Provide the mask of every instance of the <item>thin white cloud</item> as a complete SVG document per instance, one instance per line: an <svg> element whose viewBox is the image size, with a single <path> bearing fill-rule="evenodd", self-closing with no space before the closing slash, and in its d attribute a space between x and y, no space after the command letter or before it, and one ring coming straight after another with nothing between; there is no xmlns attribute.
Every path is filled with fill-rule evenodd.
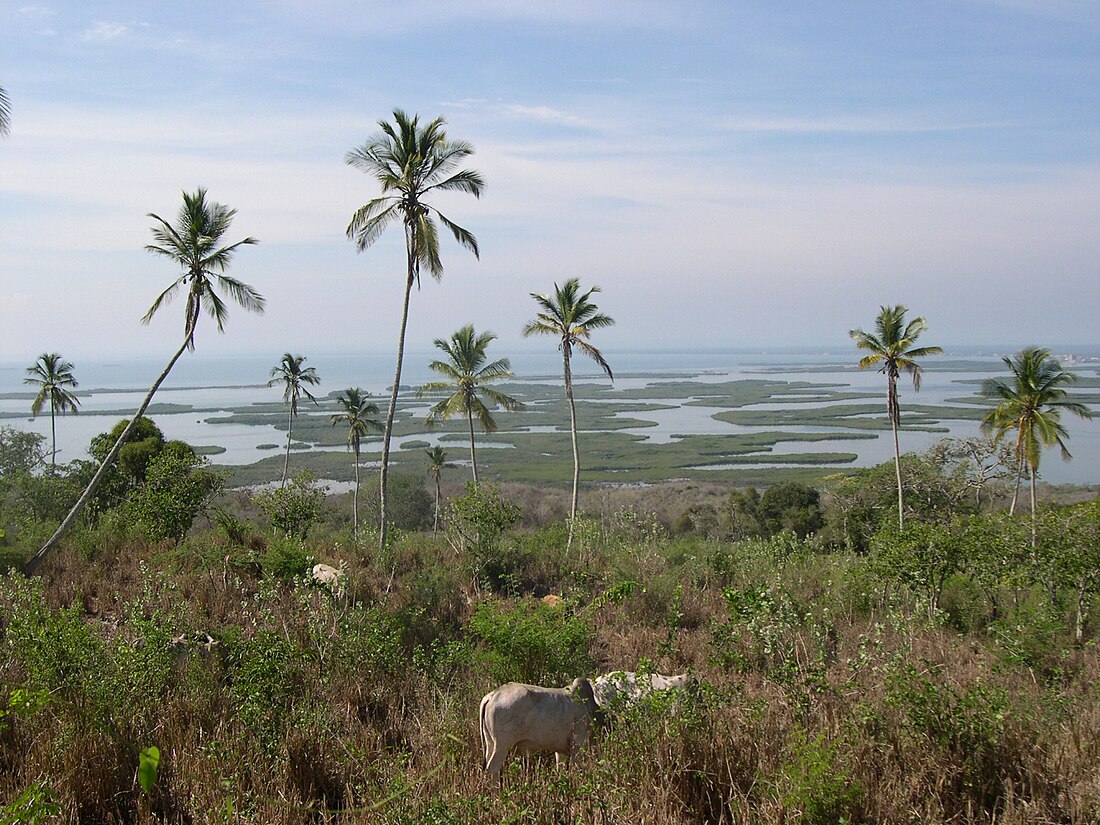
<svg viewBox="0 0 1100 825"><path fill-rule="evenodd" d="M818 118L780 117L735 117L726 119L722 125L725 130L736 132L763 132L801 134L893 134L945 132L1001 128L1012 125L1006 122L986 121L973 122L940 120L888 115L884 116L845 116Z"/></svg>
<svg viewBox="0 0 1100 825"><path fill-rule="evenodd" d="M347 0L328 0L320 5L329 14L318 14L316 4L307 6L296 0L283 0L270 8L281 11L286 18L311 28L329 28L335 20L342 30L361 30L373 36L389 33L447 26L458 20L526 22L538 24L609 25L639 28L667 28L682 25L684 10L659 0L606 0L600 3L583 0L470 0L460 3L449 0L383 0L368 4Z"/></svg>
<svg viewBox="0 0 1100 825"><path fill-rule="evenodd" d="M548 123L555 123L573 126L584 126L589 125L582 118L547 106L529 106L521 104L506 104L500 108L505 113L516 117Z"/></svg>
<svg viewBox="0 0 1100 825"><path fill-rule="evenodd" d="M84 31L80 36L81 40L92 42L105 42L116 39L127 32L129 27L124 24L101 21L96 23Z"/></svg>
<svg viewBox="0 0 1100 825"><path fill-rule="evenodd" d="M17 10L17 14L27 19L40 20L44 18L52 16L55 14L54 10L44 6L38 5L29 5L21 7Z"/></svg>

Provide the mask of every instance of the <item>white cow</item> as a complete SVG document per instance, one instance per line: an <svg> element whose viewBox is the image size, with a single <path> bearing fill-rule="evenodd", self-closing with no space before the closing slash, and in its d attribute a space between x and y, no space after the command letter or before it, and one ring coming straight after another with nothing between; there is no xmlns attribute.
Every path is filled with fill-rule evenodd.
<svg viewBox="0 0 1100 825"><path fill-rule="evenodd" d="M586 679L577 677L567 689L548 688L512 682L504 685L484 696L480 704L480 729L485 759L485 768L498 783L502 766L511 748L523 752L553 752L557 762L572 755L587 742L589 734L589 718L598 712L591 683Z"/></svg>
<svg viewBox="0 0 1100 825"><path fill-rule="evenodd" d="M319 563L313 566L310 573L310 579L318 585L329 590L335 598L343 598L346 575L342 568L337 568L327 564Z"/></svg>
<svg viewBox="0 0 1100 825"><path fill-rule="evenodd" d="M601 709L630 707L646 697L656 692L673 690L680 691L689 691L696 685L696 678L688 673L672 676L657 674L640 674L624 671L616 671L597 677L594 682L594 698Z"/></svg>

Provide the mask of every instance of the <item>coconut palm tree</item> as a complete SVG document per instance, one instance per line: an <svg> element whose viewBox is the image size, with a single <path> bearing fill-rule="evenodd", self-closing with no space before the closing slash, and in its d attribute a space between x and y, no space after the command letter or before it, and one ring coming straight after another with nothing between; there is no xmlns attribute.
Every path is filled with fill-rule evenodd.
<svg viewBox="0 0 1100 825"><path fill-rule="evenodd" d="M10 116L11 111L10 106L10 101L4 89L0 86L0 137L9 134L11 121Z"/></svg>
<svg viewBox="0 0 1100 825"><path fill-rule="evenodd" d="M516 411L524 406L519 400L486 386L491 383L512 378L509 359L504 358L487 364L487 345L497 337L491 331L476 335L473 325L466 325L452 335L450 340L436 339L433 344L447 355L447 361L433 360L428 366L447 380L427 383L418 390L418 396L445 391L453 391L451 395L437 403L431 410L425 422L431 425L446 420L457 413L466 416L469 431L473 480L476 486L478 479L474 431L474 417L485 432L493 432L498 428L484 399L508 411Z"/></svg>
<svg viewBox="0 0 1100 825"><path fill-rule="evenodd" d="M305 385L318 385L321 380L313 367L302 368L306 357L289 353L284 354L279 364L272 368L267 386L284 385L283 400L289 407L287 445L281 482L281 486L285 485L289 463L289 457L292 440L292 432L293 422L298 413L298 403L303 395L317 406L317 400L305 387Z"/></svg>
<svg viewBox="0 0 1100 825"><path fill-rule="evenodd" d="M571 547L578 502L580 464L577 437L577 429L571 365L573 348L592 358L613 381L612 371L600 351L589 342L591 331L614 325L614 319L600 312L591 299L592 295L600 291L599 287L593 287L581 295L578 278L570 278L560 287L555 283L553 296L533 293L531 295L541 309L534 320L523 328L523 336L548 335L558 338L558 346L563 355L563 370L565 391L570 415L571 434L574 468L568 538L567 544Z"/></svg>
<svg viewBox="0 0 1100 825"><path fill-rule="evenodd" d="M360 482L360 461L361 439L371 431L382 432L382 425L373 417L378 415L379 409L377 405L368 401L370 394L357 387L346 389L334 397L342 412L331 415L331 425L345 424L348 429L347 443L354 455L354 471L355 485L353 495L353 528L357 532L359 528L358 501Z"/></svg>
<svg viewBox="0 0 1100 825"><path fill-rule="evenodd" d="M1048 349L1029 346L1010 358L1004 356L1003 361L1012 373L1012 382L987 378L981 385L981 394L998 402L983 418L980 427L985 434L992 434L997 444L1012 430L1016 430L1015 456L1017 463L1017 480L1011 509L1014 513L1024 463L1028 466L1029 472L1032 525L1032 547L1037 544L1036 497L1036 481L1043 446L1059 446L1064 461L1072 457L1065 444L1068 434L1061 422L1061 411L1069 412L1083 419L1091 419L1094 415L1084 404L1070 400L1066 387L1077 383L1077 374L1067 371Z"/></svg>
<svg viewBox="0 0 1100 825"><path fill-rule="evenodd" d="M145 398L102 462L86 488L53 535L22 569L29 576L70 527L100 486L107 469L115 460L145 412L157 390L186 350L193 350L195 331L203 309L215 320L219 332L223 331L228 310L225 301L219 296L218 290L247 310L262 314L265 299L250 286L225 274L238 247L257 243L256 239L249 237L228 245L221 245L224 236L229 229L237 210L206 199L206 190L199 187L194 194L183 193L183 202L174 225L153 213L147 216L157 221L152 230L155 243L145 246L150 253L168 258L183 270L178 278L157 297L141 322L147 325L159 308L170 301L182 287L186 292L183 342L154 382Z"/></svg>
<svg viewBox="0 0 1100 825"><path fill-rule="evenodd" d="M32 402L32 416L36 417L40 414L48 399L50 412L52 445L51 456L51 466L56 466L56 456L57 452L55 418L58 413L63 414L67 412L77 413L80 401L66 388L75 388L79 385L73 374L73 365L65 360L57 353L43 353L32 367L26 369L27 376L24 380L25 384L38 386L39 390Z"/></svg>
<svg viewBox="0 0 1100 825"><path fill-rule="evenodd" d="M875 333L869 333L859 329L850 330L849 334L855 340L857 348L870 352L858 362L861 369L879 365L879 371L887 377L887 411L893 434L896 473L898 490L898 506L899 528L903 526L904 504L898 433L900 422L897 381L902 370L912 377L914 390L919 392L921 383L921 368L915 359L942 353L942 347L916 347L912 346L928 326L921 316L906 323L905 316L908 310L904 305L890 307L882 306L875 322Z"/></svg>
<svg viewBox="0 0 1100 825"><path fill-rule="evenodd" d="M382 195L373 199L356 211L347 228L347 236L354 239L358 250L363 251L374 243L389 225L399 220L404 228L407 262L403 305L399 332L395 373L384 432L380 476L380 547L386 543L386 496L390 443L401 375L410 296L414 283L419 287L421 267L425 267L436 281L442 277L443 268L439 253L439 237L434 217L446 226L459 244L480 256L475 236L451 221L424 199L436 191L457 191L479 197L484 184L479 172L457 168L474 150L468 142L447 139L442 117L421 126L418 115L410 117L400 110L393 110L393 123L379 121L381 131L347 154L345 162L373 177L381 185Z"/></svg>
<svg viewBox="0 0 1100 825"><path fill-rule="evenodd" d="M438 531L439 511L441 499L441 478L443 469L455 467L446 461L446 452L441 446L437 445L426 451L429 462L429 471L434 478L436 491L434 511L433 533Z"/></svg>

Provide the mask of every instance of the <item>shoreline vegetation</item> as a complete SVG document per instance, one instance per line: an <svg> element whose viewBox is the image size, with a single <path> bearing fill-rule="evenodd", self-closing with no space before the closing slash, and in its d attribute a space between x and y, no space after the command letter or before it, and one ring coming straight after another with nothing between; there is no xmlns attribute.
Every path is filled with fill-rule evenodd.
<svg viewBox="0 0 1100 825"><path fill-rule="evenodd" d="M879 393L832 382L754 378L727 381L697 380L715 373L689 370L670 373L634 371L619 378L648 382L646 386L623 389L599 383L578 382L575 389L579 431L600 434L601 461L586 471L585 480L597 483L652 483L664 477L760 484L813 480L857 466L854 452L827 450L828 442L880 438L891 429ZM501 482L559 482L569 469L558 460L563 435L568 435L568 415L553 376L517 376L499 387L525 404L523 410L495 412L498 431L484 437L485 451L478 456L487 478ZM333 455L347 440L329 424L338 393L332 390L294 420L296 464L332 481L348 481L352 465L341 455ZM225 455L227 445L217 442L217 427L222 424L264 427L267 432L287 432L286 406L275 400L233 406L166 402L149 405L148 416L193 414L205 424L203 437L194 439L205 456ZM393 437L407 439L392 451L391 460L408 471L422 458L416 450L425 441L408 439L423 434L430 442L446 446L455 461L465 459L463 422L442 422L428 430L420 412L427 405L416 398L416 386L401 386ZM976 426L989 407L978 392L981 379L962 379L948 403L903 405L900 430L948 434L951 423ZM724 424L763 430L749 433L737 430L726 435L668 432L657 442L637 434L662 426L645 415L676 410L681 407L707 409L717 431ZM230 487L261 484L278 475L272 460L262 455L274 449L269 438L256 445L256 461L216 464L217 469L227 473ZM207 389L260 390L264 383L218 384L163 388L165 392ZM364 466L377 466L380 439L372 434L362 439L361 460ZM997 372L990 363L961 359L948 362L948 371ZM81 398L137 391L132 389L81 389ZM127 408L84 412L105 419L129 416ZM0 422L26 420L25 412L0 412ZM1098 403L1100 395L1081 391L1074 395L1085 403ZM817 465L797 467L738 468L739 464ZM1100 385L1100 378L1083 377L1078 384L1084 390ZM2 393L0 399L21 400L32 393Z"/></svg>

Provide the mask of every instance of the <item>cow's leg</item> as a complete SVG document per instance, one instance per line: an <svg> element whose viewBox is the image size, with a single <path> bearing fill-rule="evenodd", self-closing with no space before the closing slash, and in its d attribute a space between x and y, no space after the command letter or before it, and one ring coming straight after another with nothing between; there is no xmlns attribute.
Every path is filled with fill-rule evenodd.
<svg viewBox="0 0 1100 825"><path fill-rule="evenodd" d="M498 784L501 784L501 769L507 755L507 749L499 747L495 739L490 739L488 746L488 753L486 761L486 769L489 773L492 781Z"/></svg>
<svg viewBox="0 0 1100 825"><path fill-rule="evenodd" d="M589 736L588 726L586 718L582 718L575 723L570 745L570 754L574 755L587 744Z"/></svg>

